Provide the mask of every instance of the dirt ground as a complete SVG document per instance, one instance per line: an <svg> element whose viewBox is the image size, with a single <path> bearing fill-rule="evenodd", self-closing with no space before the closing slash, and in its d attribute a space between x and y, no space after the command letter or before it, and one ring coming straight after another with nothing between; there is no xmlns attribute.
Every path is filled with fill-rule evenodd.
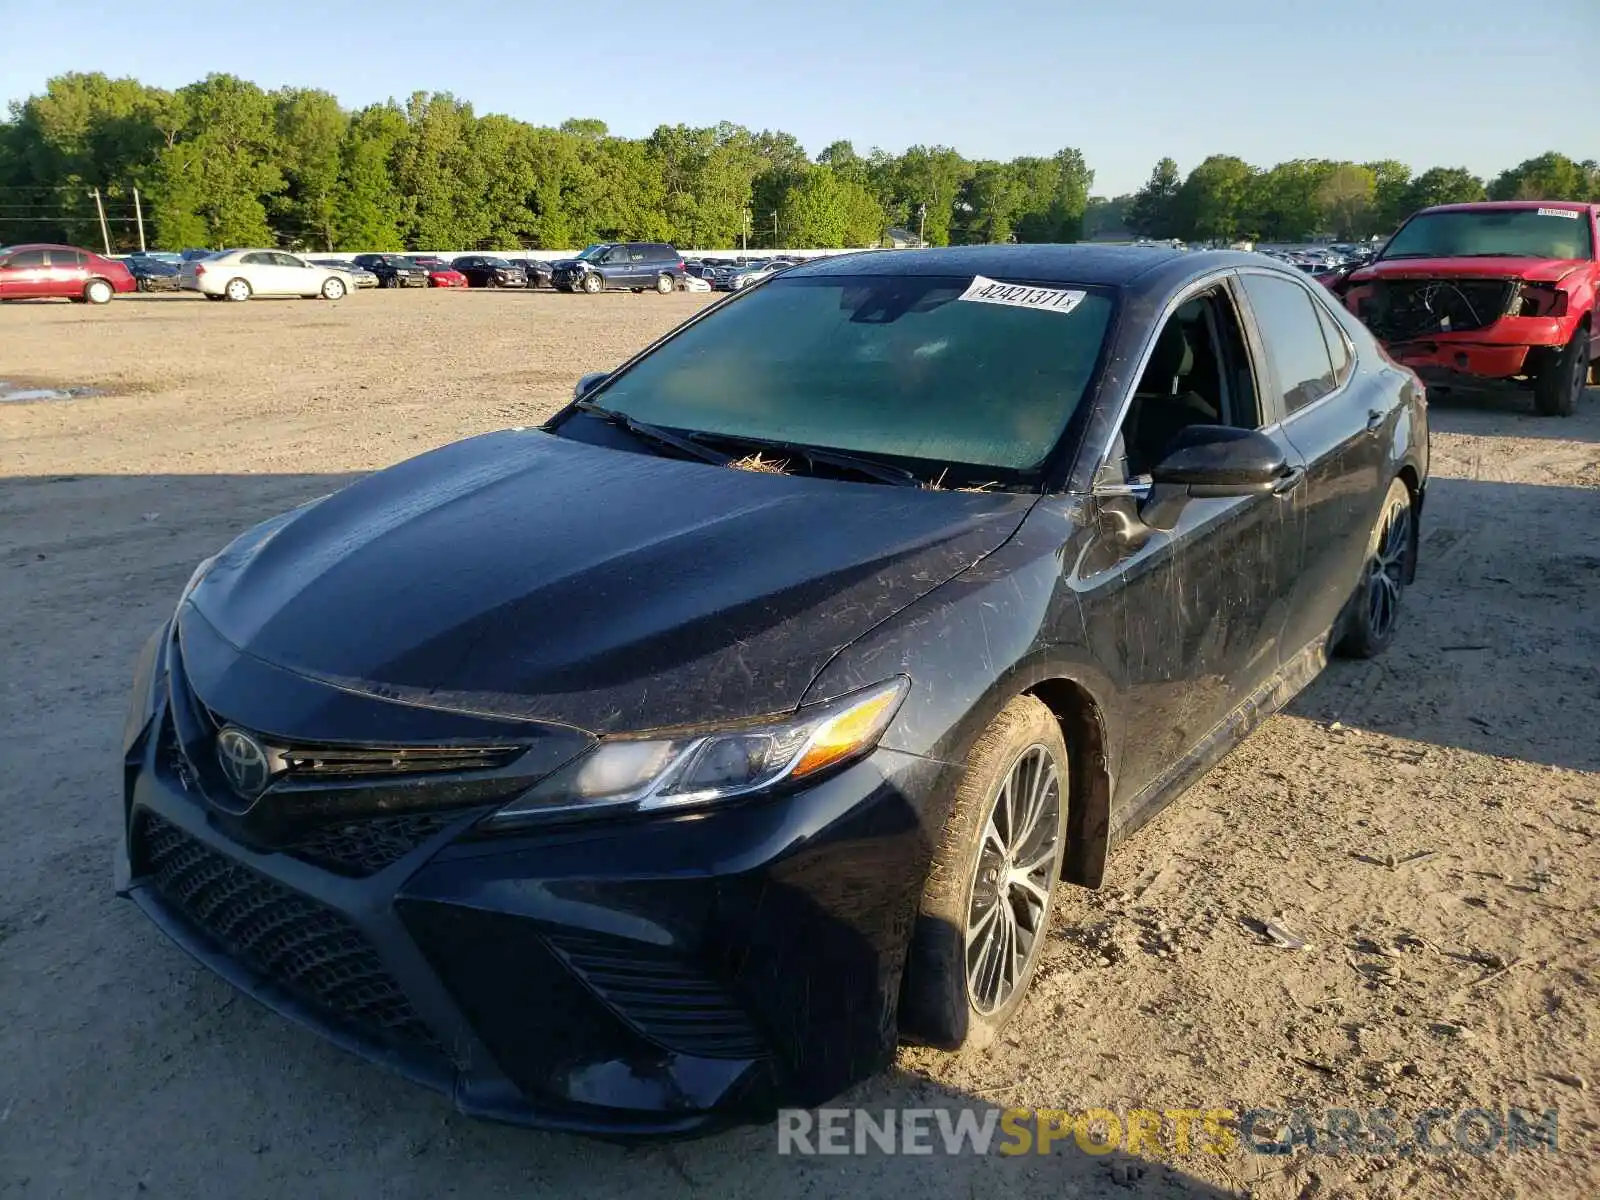
<svg viewBox="0 0 1600 1200"><path fill-rule="evenodd" d="M706 302L697 296L367 292L340 302L208 304L191 297L123 298L104 310L51 302L0 306L0 381L105 389L101 396L0 407L0 1195L61 1197L571 1195L592 1197L914 1195L1365 1197L1583 1197L1600 1195L1600 956L1595 835L1600 831L1600 392L1570 420L1534 419L1518 401L1438 398L1420 573L1395 647L1374 663L1339 663L1115 856L1107 888L1059 900L1043 972L1014 1027L991 1048L954 1055L906 1048L894 1072L851 1093L849 1104L907 1107L1395 1109L1404 1126L1427 1108L1558 1109L1560 1153L1100 1155L1066 1144L1048 1157L779 1157L773 1129L743 1130L696 1143L630 1148L481 1124L246 1001L191 962L110 889L118 788L117 744L132 658L200 558L256 520L425 448L486 429L538 421L566 397L579 373L609 366ZM1240 921L1273 918L1311 944L1279 949Z"/></svg>

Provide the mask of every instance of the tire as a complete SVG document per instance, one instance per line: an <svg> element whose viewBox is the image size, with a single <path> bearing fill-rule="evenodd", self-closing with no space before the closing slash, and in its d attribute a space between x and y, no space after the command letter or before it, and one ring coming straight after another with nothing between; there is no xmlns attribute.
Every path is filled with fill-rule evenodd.
<svg viewBox="0 0 1600 1200"><path fill-rule="evenodd" d="M656 281L655 290L660 294L669 294L674 290L675 286L672 276L668 274L661 274Z"/></svg>
<svg viewBox="0 0 1600 1200"><path fill-rule="evenodd" d="M244 278L235 277L226 284L223 293L227 300L234 302L241 302L249 300L253 293L250 285Z"/></svg>
<svg viewBox="0 0 1600 1200"><path fill-rule="evenodd" d="M581 287L584 292L591 295L600 293L604 288L604 280L597 272L587 272L581 282Z"/></svg>
<svg viewBox="0 0 1600 1200"><path fill-rule="evenodd" d="M978 738L970 754L924 888L902 990L900 1026L910 1036L947 1049L987 1045L1020 1008L1042 953L1066 844L1069 759L1058 721L1042 702L1028 695L1013 699ZM1014 948L1027 943L1019 965L1014 950L1005 962L1006 938ZM1020 875L1010 867L1018 861L1035 868Z"/></svg>
<svg viewBox="0 0 1600 1200"><path fill-rule="evenodd" d="M1413 576L1416 535L1414 506L1409 488L1402 479L1393 479L1371 533L1360 583L1350 602L1345 625L1334 652L1350 658L1371 658L1383 652L1394 638L1405 588Z"/></svg>
<svg viewBox="0 0 1600 1200"><path fill-rule="evenodd" d="M87 282L83 290L83 297L86 302L96 305L102 305L110 302L115 293L111 284L104 279L96 278Z"/></svg>
<svg viewBox="0 0 1600 1200"><path fill-rule="evenodd" d="M330 277L324 281L320 293L321 297L326 300L335 301L342 299L346 294L347 288L341 279Z"/></svg>
<svg viewBox="0 0 1600 1200"><path fill-rule="evenodd" d="M390 289L395 288L398 284L398 278L392 275L381 275L379 278L379 287L383 289Z"/></svg>
<svg viewBox="0 0 1600 1200"><path fill-rule="evenodd" d="M136 286L138 291L146 293L151 292L153 289L149 280L141 277L136 280Z"/></svg>
<svg viewBox="0 0 1600 1200"><path fill-rule="evenodd" d="M1579 326L1569 343L1559 353L1545 356L1535 376L1535 410L1540 416L1572 416L1590 372L1589 329Z"/></svg>

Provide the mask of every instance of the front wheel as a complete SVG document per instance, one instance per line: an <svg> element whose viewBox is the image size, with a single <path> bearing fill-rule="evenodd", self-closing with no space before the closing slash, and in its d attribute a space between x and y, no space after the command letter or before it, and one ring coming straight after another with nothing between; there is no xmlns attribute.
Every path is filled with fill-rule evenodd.
<svg viewBox="0 0 1600 1200"><path fill-rule="evenodd" d="M585 275L582 281L582 290L588 294L597 294L603 290L604 283L602 277L592 272Z"/></svg>
<svg viewBox="0 0 1600 1200"><path fill-rule="evenodd" d="M1048 708L1033 696L1020 696L1012 700L979 737L971 752L925 886L902 993L901 1026L912 1036L947 1049L988 1042L1019 1010L1044 948L1051 906L1066 847L1069 759L1059 724Z"/></svg>
<svg viewBox="0 0 1600 1200"><path fill-rule="evenodd" d="M88 303L98 305L109 303L115 292L109 282L103 279L93 279L86 284L84 290L84 298Z"/></svg>
<svg viewBox="0 0 1600 1200"><path fill-rule="evenodd" d="M341 279L330 277L324 281L320 294L326 300L335 301L343 298L346 293L346 287Z"/></svg>
<svg viewBox="0 0 1600 1200"><path fill-rule="evenodd" d="M1413 504L1410 490L1403 480L1396 478L1391 484L1370 537L1362 581L1352 601L1345 629L1335 648L1340 655L1356 658L1374 658L1392 642L1405 589L1413 574L1413 559L1416 542Z"/></svg>
<svg viewBox="0 0 1600 1200"><path fill-rule="evenodd" d="M241 302L251 299L252 291L250 284L242 278L234 278L227 283L224 290L224 294L227 300L235 302Z"/></svg>
<svg viewBox="0 0 1600 1200"><path fill-rule="evenodd" d="M655 287L658 293L663 294L670 294L674 289L674 282L672 277L668 274L663 274L658 277Z"/></svg>
<svg viewBox="0 0 1600 1200"><path fill-rule="evenodd" d="M1535 409L1540 416L1570 416L1575 413L1578 401L1589 376L1589 331L1581 326L1575 331L1571 340L1559 353L1547 356L1540 365L1535 377Z"/></svg>

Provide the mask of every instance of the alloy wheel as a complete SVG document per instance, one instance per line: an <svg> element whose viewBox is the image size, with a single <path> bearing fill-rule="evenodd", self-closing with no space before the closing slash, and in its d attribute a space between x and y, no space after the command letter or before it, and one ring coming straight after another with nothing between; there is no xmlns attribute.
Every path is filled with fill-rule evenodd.
<svg viewBox="0 0 1600 1200"><path fill-rule="evenodd" d="M1061 779L1057 762L1046 746L1037 743L1024 750L1004 777L989 808L973 880L965 934L965 962L969 1000L978 1013L988 1015L1001 1009L1025 980L1035 944L1045 931L1060 852Z"/></svg>
<svg viewBox="0 0 1600 1200"><path fill-rule="evenodd" d="M589 294L597 294L601 289L602 285L602 281L598 275L591 273L584 277L582 285L584 291Z"/></svg>
<svg viewBox="0 0 1600 1200"><path fill-rule="evenodd" d="M1397 617L1411 548L1411 509L1408 502L1401 500L1390 507L1385 516L1377 547L1368 564L1368 621L1373 638L1382 639L1389 634Z"/></svg>
<svg viewBox="0 0 1600 1200"><path fill-rule="evenodd" d="M248 283L242 279L233 279L226 285L225 292L228 300L238 302L248 300L251 295L251 289Z"/></svg>

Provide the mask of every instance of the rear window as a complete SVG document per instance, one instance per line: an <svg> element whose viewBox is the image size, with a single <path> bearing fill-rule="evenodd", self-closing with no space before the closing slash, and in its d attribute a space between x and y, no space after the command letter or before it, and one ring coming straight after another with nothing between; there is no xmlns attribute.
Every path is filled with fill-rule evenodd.
<svg viewBox="0 0 1600 1200"><path fill-rule="evenodd" d="M972 277L837 276L817 278L783 276L691 325L592 396L601 404L651 423L687 430L792 442L849 451L1018 472L1038 467L1060 438L1095 375L1115 304L1111 291L1052 284L1053 294L1071 293L1052 310L961 297L976 283Z"/></svg>
<svg viewBox="0 0 1600 1200"><path fill-rule="evenodd" d="M1448 211L1418 214L1396 233L1380 256L1383 260L1423 257L1528 257L1554 259L1580 259L1592 256L1592 238L1587 214L1578 210L1532 207L1523 209L1493 209Z"/></svg>

